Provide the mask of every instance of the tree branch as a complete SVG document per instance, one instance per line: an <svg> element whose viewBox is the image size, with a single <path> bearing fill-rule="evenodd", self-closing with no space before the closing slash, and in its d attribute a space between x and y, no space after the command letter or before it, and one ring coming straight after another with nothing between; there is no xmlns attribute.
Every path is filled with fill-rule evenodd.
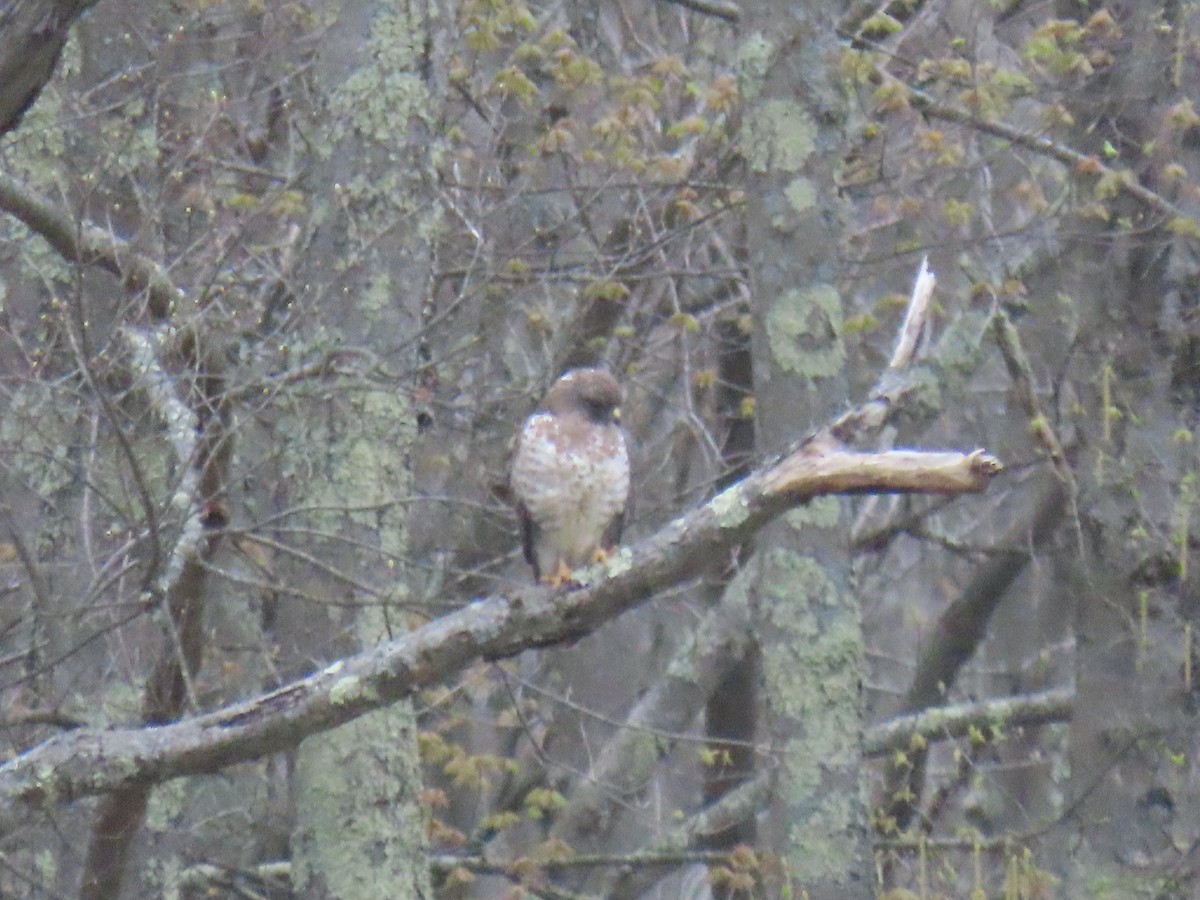
<svg viewBox="0 0 1200 900"><path fill-rule="evenodd" d="M1146 208L1163 216L1169 224L1190 222L1190 217L1181 209L1161 195L1143 185L1132 171L1112 169L1094 156L1090 156L1046 138L1023 131L1011 125L986 119L964 108L940 101L922 89L904 83L910 105L928 116L962 125L1002 139L1039 155L1052 158L1068 166L1076 176L1091 175L1109 180L1119 190L1136 200ZM882 78L890 78L894 76L880 74Z"/></svg>
<svg viewBox="0 0 1200 900"><path fill-rule="evenodd" d="M1054 689L1033 694L999 698L934 708L915 714L896 717L867 729L864 735L864 754L877 757L910 749L913 739L917 737L930 741L966 735L974 728L1034 726L1068 719L1073 711L1074 691L1067 689Z"/></svg>
<svg viewBox="0 0 1200 900"><path fill-rule="evenodd" d="M732 24L738 22L741 16L741 8L731 0L665 0L696 12L721 19Z"/></svg>
<svg viewBox="0 0 1200 900"><path fill-rule="evenodd" d="M918 452L858 453L843 450L815 456L806 442L778 461L767 464L635 547L624 549L604 566L585 573L586 586L555 591L533 586L509 596L489 596L372 650L344 660L268 694L190 720L150 729L89 730L56 736L0 767L0 832L27 821L30 812L142 783L156 783L177 777L204 773L298 744L305 736L332 728L440 682L477 661L509 658L526 649L580 638L612 618L649 600L663 589L693 577L715 555L723 554L785 511L821 495L845 491L921 491L955 493L983 491L1002 467L986 452L922 454Z"/></svg>
<svg viewBox="0 0 1200 900"><path fill-rule="evenodd" d="M923 650L900 712L916 713L939 704L953 686L961 669L971 658L986 634L988 622L1012 584L1023 572L1033 557L1052 537L1066 509L1066 487L1056 478L1044 485L1029 516L1014 522L997 543L998 547L1015 548L1013 552L994 556L982 564L962 592L942 613ZM923 787L926 753L918 750L890 764L885 778L886 816L902 830L913 818Z"/></svg>
<svg viewBox="0 0 1200 900"><path fill-rule="evenodd" d="M150 312L156 319L163 320L169 317L176 302L182 300L184 295L173 283L161 265L132 249L128 243L110 232L96 226L77 223L64 211L48 199L34 192L7 174L0 173L0 209L11 214L44 239L68 261L97 266L116 275L130 292L146 292Z"/></svg>

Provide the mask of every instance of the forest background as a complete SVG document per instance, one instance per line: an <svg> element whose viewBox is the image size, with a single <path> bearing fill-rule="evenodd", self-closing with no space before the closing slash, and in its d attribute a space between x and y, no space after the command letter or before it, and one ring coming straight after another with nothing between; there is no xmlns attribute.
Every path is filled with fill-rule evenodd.
<svg viewBox="0 0 1200 900"><path fill-rule="evenodd" d="M0 738L0 895L18 897L802 897L1194 897L1200 861L1196 648L1197 405L1200 401L1199 7L1191 0L856 0L340 1L18 0L0 5ZM535 588L520 558L505 482L510 437L546 387L567 367L606 363L623 381L637 492L624 552L574 591ZM896 354L915 274L926 256L938 284L905 353Z"/></svg>

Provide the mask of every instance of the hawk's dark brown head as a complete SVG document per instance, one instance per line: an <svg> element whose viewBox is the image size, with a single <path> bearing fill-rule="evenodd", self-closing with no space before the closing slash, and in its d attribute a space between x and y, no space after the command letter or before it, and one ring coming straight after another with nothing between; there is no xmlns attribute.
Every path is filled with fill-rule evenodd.
<svg viewBox="0 0 1200 900"><path fill-rule="evenodd" d="M553 414L562 415L573 412L583 413L592 423L601 425L620 420L619 410L621 399L620 386L611 373L602 368L582 368L567 372L548 391L542 403L542 409Z"/></svg>

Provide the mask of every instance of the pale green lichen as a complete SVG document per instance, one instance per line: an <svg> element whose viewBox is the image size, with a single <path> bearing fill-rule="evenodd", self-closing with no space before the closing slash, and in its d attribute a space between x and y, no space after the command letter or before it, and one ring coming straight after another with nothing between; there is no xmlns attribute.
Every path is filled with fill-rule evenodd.
<svg viewBox="0 0 1200 900"><path fill-rule="evenodd" d="M6 173L21 180L24 185L47 196L59 196L64 192L63 162L66 146L63 122L70 118L63 115L61 94L53 81L38 96L32 107L25 113L18 139L9 138L4 143ZM57 250L12 215L0 216L0 245L10 241L19 261L18 272L31 280L49 285L70 283L72 269Z"/></svg>
<svg viewBox="0 0 1200 900"><path fill-rule="evenodd" d="M51 896L51 890L58 878L59 873L58 858L50 849L44 849L35 853L33 860L33 868L42 884L46 889L46 894Z"/></svg>
<svg viewBox="0 0 1200 900"><path fill-rule="evenodd" d="M839 524L841 517L841 502L836 496L816 497L808 503L794 508L784 515L784 521L791 527L797 531L802 531L807 527L834 527Z"/></svg>
<svg viewBox="0 0 1200 900"><path fill-rule="evenodd" d="M841 339L843 316L840 293L831 285L818 283L802 290L794 288L784 291L772 304L766 315L766 331L770 349L779 368L783 371L814 379L832 377L844 370L845 348Z"/></svg>
<svg viewBox="0 0 1200 900"><path fill-rule="evenodd" d="M792 821L789 831L789 851L788 858L793 876L801 883L840 881L859 864L854 853L855 841L847 839L848 832L859 826L858 801L851 792L825 791L821 797L815 800L804 821Z"/></svg>
<svg viewBox="0 0 1200 900"><path fill-rule="evenodd" d="M373 165L365 165L336 187L348 220L348 232L357 250L342 263L362 262L360 254L378 255L381 240L402 222L403 229L413 235L415 245L423 245L434 239L440 226L437 204L431 204L414 188L424 183L437 166L440 144L432 137L434 125L429 114L432 103L430 90L421 74L425 51L424 36L428 26L423 17L437 15L433 9L422 7L418 13L404 4L386 8L375 17L364 55L371 62L356 69L330 96L334 127L318 144L326 149L347 142L358 142L365 162L375 161ZM418 141L414 133L427 128L432 136ZM394 247L394 241L385 241L384 246Z"/></svg>
<svg viewBox="0 0 1200 900"><path fill-rule="evenodd" d="M954 386L977 369L984 354L985 338L990 327L991 311L972 310L955 317L946 328L939 343L936 356L940 367L946 376L955 376Z"/></svg>
<svg viewBox="0 0 1200 900"><path fill-rule="evenodd" d="M736 52L735 63L739 78L741 95L744 102L754 100L761 91L764 80L769 70L774 53L774 44L760 32L755 32L747 37L739 46Z"/></svg>
<svg viewBox="0 0 1200 900"><path fill-rule="evenodd" d="M184 779L176 779L156 786L149 799L144 825L153 832L168 832L176 826L183 811L188 794L188 785Z"/></svg>
<svg viewBox="0 0 1200 900"><path fill-rule="evenodd" d="M760 596L763 613L775 635L763 654L763 672L769 701L777 714L797 725L782 754L788 776L783 782L791 836L789 860L800 881L821 881L836 877L854 868L856 842L845 837L861 823L858 791L828 790L826 778L853 779L859 767L859 687L863 666L859 617L853 598L842 594L818 561L792 551L776 549L764 554Z"/></svg>
<svg viewBox="0 0 1200 900"><path fill-rule="evenodd" d="M424 41L439 4L380 6L360 58L365 61L332 93L333 132L316 132L313 142L325 148L340 181L333 198L313 212L343 238L341 268L358 293L353 308L369 328L388 330L387 346L394 345L396 293L419 299L429 268L428 250L441 226L438 204L429 200L439 145L430 111L433 99L422 74L426 50ZM314 893L345 898L374 898L384 885L388 896L402 899L433 896L423 859L423 820L417 794L421 784L412 707L397 703L303 742L297 761L298 819L293 842L293 890L303 895L315 879L322 883ZM306 504L320 511L330 532L372 536L379 552L377 573L385 585L384 597L356 610L353 632L365 647L395 634L404 622L386 607L406 596L407 521L412 477L407 458L416 424L405 391L375 390L300 405L287 426L306 436L289 465ZM354 702L370 696L360 679L345 678L333 686L333 702Z"/></svg>
<svg viewBox="0 0 1200 900"><path fill-rule="evenodd" d="M620 548L617 552L603 561L584 566L571 572L571 580L577 584L585 587L594 585L606 578L629 570L632 566L632 552L627 548Z"/></svg>
<svg viewBox="0 0 1200 900"><path fill-rule="evenodd" d="M57 773L55 768L52 764L39 762L34 765L28 777L31 785L31 789L44 795L44 804L58 803L60 792L57 781Z"/></svg>
<svg viewBox="0 0 1200 900"><path fill-rule="evenodd" d="M910 414L918 418L929 417L940 411L944 396L954 396L961 392L966 382L977 370L985 358L985 338L989 331L990 312L970 310L954 318L945 329L931 361L910 368L905 395L905 404Z"/></svg>
<svg viewBox="0 0 1200 900"><path fill-rule="evenodd" d="M815 150L816 125L802 106L792 100L772 99L751 108L745 115L740 138L740 145L751 171L762 173L770 171L798 172Z"/></svg>
<svg viewBox="0 0 1200 900"><path fill-rule="evenodd" d="M15 384L7 399L6 414L0 418L0 445L7 449L7 466L36 496L51 499L57 491L73 488L78 478L69 458L71 423L62 418L78 409L69 397L56 390L55 386L39 380L25 380ZM38 428L28 428L28 422L38 422Z"/></svg>
<svg viewBox="0 0 1200 900"><path fill-rule="evenodd" d="M609 557L605 564L605 569L606 575L611 576L619 575L624 573L632 567L633 559L633 555L629 548L625 547L621 547L618 551Z"/></svg>
<svg viewBox="0 0 1200 900"><path fill-rule="evenodd" d="M640 730L630 736L624 747L625 751L622 768L614 773L616 781L611 787L617 790L637 790L643 787L656 771L662 757L663 747L659 736L651 731Z"/></svg>
<svg viewBox="0 0 1200 900"><path fill-rule="evenodd" d="M414 15L413 8L406 4L396 4L382 9L374 18L363 57L371 62L356 69L331 95L331 108L335 114L334 139L339 140L346 136L344 129L351 126L361 135L382 145L397 145L397 128L404 130L412 120L423 120L428 117L431 101L429 90L420 73L425 52L424 39L428 25L423 19L431 10L420 8L421 20Z"/></svg>
<svg viewBox="0 0 1200 900"><path fill-rule="evenodd" d="M381 886L386 885L387 896L401 900L433 895L414 860L420 857L423 831L422 816L416 795L422 782L413 753L382 753L387 747L409 747L415 743L411 714L400 706L365 715L332 732L306 739L297 760L298 818L294 855L304 862L293 867L293 890L302 895L311 877L320 877L324 883L323 895L346 898L372 898L380 896Z"/></svg>
<svg viewBox="0 0 1200 900"><path fill-rule="evenodd" d="M706 639L707 635L702 632L692 632L680 638L680 646L671 659L667 669L667 675L672 678L690 680L694 680L696 676L695 657L695 647L700 644ZM710 619L703 619L702 623L709 623Z"/></svg>
<svg viewBox="0 0 1200 900"><path fill-rule="evenodd" d="M372 318L376 317L387 308L394 298L396 287L390 274L384 270L372 274L368 281L367 286L360 297L358 304L363 313Z"/></svg>
<svg viewBox="0 0 1200 900"><path fill-rule="evenodd" d="M172 855L153 857L146 860L141 867L143 879L147 885L156 887L163 900L180 900L180 898L193 896L193 892L183 887L186 874L186 865L180 857Z"/></svg>
<svg viewBox="0 0 1200 900"><path fill-rule="evenodd" d="M313 401L298 404L292 414L280 420L276 428L282 451L282 475L305 485L305 501L311 508L312 525L333 532L349 523L376 531L381 552L399 557L404 549L406 506L402 503L411 480L405 452L415 431L415 422L407 399L401 392L378 390L353 395L316 413L322 401L315 396L293 398Z"/></svg>
<svg viewBox="0 0 1200 900"><path fill-rule="evenodd" d="M340 679L332 685L329 691L330 703L336 706L356 701L362 693L362 684L357 677L346 677Z"/></svg>
<svg viewBox="0 0 1200 900"><path fill-rule="evenodd" d="M724 528L729 529L738 527L745 522L749 514L749 509L743 490L737 485L717 495L710 503L710 508L715 516L719 525Z"/></svg>
<svg viewBox="0 0 1200 900"><path fill-rule="evenodd" d="M806 212L816 207L817 199L817 191L812 181L808 178L798 177L789 182L783 191L793 210L797 212Z"/></svg>
<svg viewBox="0 0 1200 900"><path fill-rule="evenodd" d="M114 723L128 722L137 718L141 713L143 697L143 688L136 684L124 682L112 682L105 685L99 703L93 703L88 716L89 724L98 727L106 727Z"/></svg>

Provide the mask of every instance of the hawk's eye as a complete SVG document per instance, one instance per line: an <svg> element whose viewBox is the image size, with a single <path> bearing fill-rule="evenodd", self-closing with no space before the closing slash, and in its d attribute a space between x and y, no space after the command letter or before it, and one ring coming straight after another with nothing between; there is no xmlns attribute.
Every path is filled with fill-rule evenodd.
<svg viewBox="0 0 1200 900"><path fill-rule="evenodd" d="M614 410L610 403L598 400L591 399L583 401L589 419L597 423L606 423L612 421L614 417Z"/></svg>

